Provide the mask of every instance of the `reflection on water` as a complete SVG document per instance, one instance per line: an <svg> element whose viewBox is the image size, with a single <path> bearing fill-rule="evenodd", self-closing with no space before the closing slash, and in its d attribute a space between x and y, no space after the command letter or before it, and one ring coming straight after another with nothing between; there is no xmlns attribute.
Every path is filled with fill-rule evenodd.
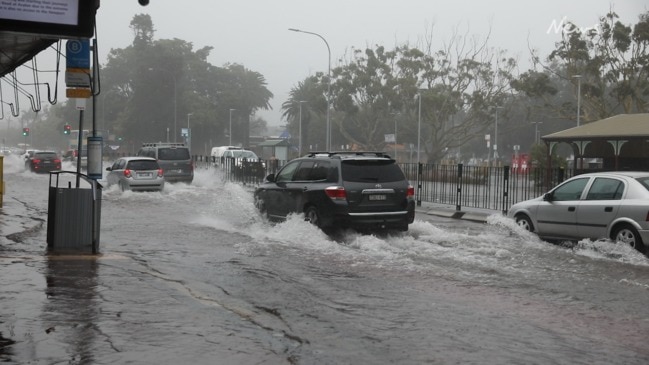
<svg viewBox="0 0 649 365"><path fill-rule="evenodd" d="M4 338L2 332L0 332L0 362L7 362L11 359L12 355L11 346L16 343L12 340L7 338Z"/></svg>
<svg viewBox="0 0 649 365"><path fill-rule="evenodd" d="M55 333L61 343L64 351L73 363L86 364L94 363L92 349L97 337L97 325L99 311L97 307L97 265L96 256L50 256L47 261L46 282L46 294L47 298L42 313L42 321L46 331L51 334Z"/></svg>

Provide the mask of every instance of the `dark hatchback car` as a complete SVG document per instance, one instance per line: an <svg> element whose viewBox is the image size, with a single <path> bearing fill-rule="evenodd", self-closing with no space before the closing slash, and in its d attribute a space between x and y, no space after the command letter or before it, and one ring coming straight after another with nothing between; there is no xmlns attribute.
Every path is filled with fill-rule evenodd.
<svg viewBox="0 0 649 365"><path fill-rule="evenodd" d="M317 152L290 161L275 174L268 175L265 180L254 192L256 207L271 220L278 221L286 219L289 214L304 214L305 219L325 230L350 228L360 230L389 230L408 231L408 225L414 221L415 212L414 189L394 159L382 153L370 152Z"/></svg>
<svg viewBox="0 0 649 365"><path fill-rule="evenodd" d="M33 172L43 172L43 173L61 169L61 160L56 152L48 151L36 151L25 163L26 169L27 169Z"/></svg>

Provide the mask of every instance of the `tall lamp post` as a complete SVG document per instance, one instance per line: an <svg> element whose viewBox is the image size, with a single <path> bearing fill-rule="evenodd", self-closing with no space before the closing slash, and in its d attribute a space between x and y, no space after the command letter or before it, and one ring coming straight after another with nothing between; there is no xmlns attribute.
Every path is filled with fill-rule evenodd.
<svg viewBox="0 0 649 365"><path fill-rule="evenodd" d="M391 113L394 117L394 150L395 160L397 160L397 115L400 115L400 113L396 112L395 113Z"/></svg>
<svg viewBox="0 0 649 365"><path fill-rule="evenodd" d="M541 122L536 121L535 123L534 121L535 127L535 142L537 145L540 141L540 138L538 128L538 124L544 124Z"/></svg>
<svg viewBox="0 0 649 365"><path fill-rule="evenodd" d="M302 104L308 101L299 101L299 141L298 152L298 156L302 156Z"/></svg>
<svg viewBox="0 0 649 365"><path fill-rule="evenodd" d="M421 98L422 94L421 93L422 89L418 89L418 103L419 101L418 110L418 121L417 144L417 191L416 202L417 206L421 206L422 176L423 172L422 170L422 166L420 158L420 152L421 130L421 105L422 103Z"/></svg>
<svg viewBox="0 0 649 365"><path fill-rule="evenodd" d="M419 101L418 108L418 124L417 143L417 162L419 165L420 161L420 155L421 125L421 90L419 90L418 93L418 103Z"/></svg>
<svg viewBox="0 0 649 365"><path fill-rule="evenodd" d="M326 147L327 151L330 151L331 139L330 113L331 89L331 54L330 47L328 43L324 37L317 33L302 30L293 28L289 28L289 31L298 32L302 33L309 34L316 36L323 40L327 48L328 52L328 77L327 100L326 127Z"/></svg>
<svg viewBox="0 0 649 365"><path fill-rule="evenodd" d="M232 112L237 110L235 109L229 109L229 146L232 146Z"/></svg>
<svg viewBox="0 0 649 365"><path fill-rule="evenodd" d="M494 156L493 162L494 160L494 166L496 166L499 157L497 149L498 147L498 109L502 109L502 107L496 105L495 110L495 132L493 150L494 148L493 158Z"/></svg>
<svg viewBox="0 0 649 365"><path fill-rule="evenodd" d="M187 136L186 138L188 147L191 152L191 138L190 121L190 116L194 115L192 114L194 113L187 113Z"/></svg>
<svg viewBox="0 0 649 365"><path fill-rule="evenodd" d="M581 126L580 125L580 109L581 93L580 88L581 90L581 81L582 75L575 75L572 77L577 79L578 87L577 94L577 127Z"/></svg>

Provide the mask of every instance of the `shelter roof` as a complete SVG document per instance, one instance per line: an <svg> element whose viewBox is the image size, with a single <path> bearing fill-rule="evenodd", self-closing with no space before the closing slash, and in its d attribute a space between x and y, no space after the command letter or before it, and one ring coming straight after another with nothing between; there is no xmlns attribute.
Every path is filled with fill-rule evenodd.
<svg viewBox="0 0 649 365"><path fill-rule="evenodd" d="M605 139L649 139L649 113L639 113L637 114L621 114L597 121L584 124L580 126L561 131L540 137L545 141L551 142L554 141L575 141Z"/></svg>

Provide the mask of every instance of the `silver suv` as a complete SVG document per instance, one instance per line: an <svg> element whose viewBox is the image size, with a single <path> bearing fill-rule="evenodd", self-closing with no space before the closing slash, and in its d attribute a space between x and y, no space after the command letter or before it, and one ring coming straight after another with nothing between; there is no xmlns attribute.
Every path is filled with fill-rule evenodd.
<svg viewBox="0 0 649 365"><path fill-rule="evenodd" d="M179 182L192 183L194 175L194 168L192 159L190 153L189 148L182 143L168 143L158 142L156 143L144 143L141 149L138 151L137 156L142 156L155 158L164 172L164 177L166 182Z"/></svg>
<svg viewBox="0 0 649 365"><path fill-rule="evenodd" d="M390 230L407 231L415 216L414 188L409 182L395 160L380 152L316 152L290 161L275 174L268 175L265 181L255 191L255 203L258 209L271 220L285 220L290 213L303 214L308 221L327 231L339 228L352 228L360 230Z"/></svg>

